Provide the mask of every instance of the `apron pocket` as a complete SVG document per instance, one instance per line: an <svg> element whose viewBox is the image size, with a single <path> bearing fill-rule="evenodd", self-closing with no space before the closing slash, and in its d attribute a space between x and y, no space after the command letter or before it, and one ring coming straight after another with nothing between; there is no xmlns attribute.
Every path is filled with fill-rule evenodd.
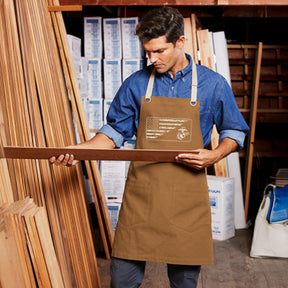
<svg viewBox="0 0 288 288"><path fill-rule="evenodd" d="M186 232L193 233L202 227L210 223L210 206L208 190L203 187L192 187L187 189L187 187L183 188L173 186L173 206L170 221L171 224L186 231Z"/></svg>
<svg viewBox="0 0 288 288"><path fill-rule="evenodd" d="M123 225L128 226L144 223L146 222L149 215L151 199L151 188L149 183L142 183L140 184L133 180L128 179L126 183L125 191L123 196L122 207L120 213L118 222Z"/></svg>

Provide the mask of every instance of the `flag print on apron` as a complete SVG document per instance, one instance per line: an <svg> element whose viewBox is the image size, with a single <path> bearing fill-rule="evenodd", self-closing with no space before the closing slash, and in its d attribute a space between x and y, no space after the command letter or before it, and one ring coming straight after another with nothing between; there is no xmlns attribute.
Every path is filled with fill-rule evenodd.
<svg viewBox="0 0 288 288"><path fill-rule="evenodd" d="M114 240L112 256L125 259L156 262L183 265L208 265L213 263L213 247L211 227L211 215L207 182L205 170L199 171L193 170L187 166L177 163L146 162L134 161L130 165ZM136 149L181 150L193 150L204 147L200 127L199 107L201 102L197 98L197 73L196 66L193 62L191 98L178 98L151 96L155 74L154 70L150 77L146 93L142 98L141 105L139 125L137 132Z"/></svg>

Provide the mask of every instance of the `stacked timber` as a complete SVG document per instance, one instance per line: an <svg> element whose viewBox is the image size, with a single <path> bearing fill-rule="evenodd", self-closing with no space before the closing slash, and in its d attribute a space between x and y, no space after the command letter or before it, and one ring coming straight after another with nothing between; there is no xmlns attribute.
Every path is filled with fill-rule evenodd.
<svg viewBox="0 0 288 288"><path fill-rule="evenodd" d="M194 13L190 18L185 18L184 26L190 25L193 27L185 28L185 32L188 43L185 48L185 51L193 56L193 61L198 64L203 65L217 72L223 76L231 86L231 81L229 61L227 42L223 31L216 32L212 32L207 29L202 29L202 28ZM242 186L239 157L238 152L236 152L229 155L214 165L214 169L208 171L208 174L210 174L222 177L233 177L235 181L234 200L235 207L234 211L235 229L241 229L246 227L246 221L244 217L244 208ZM214 124L211 140L211 148L214 149L218 146L219 138L218 132Z"/></svg>
<svg viewBox="0 0 288 288"><path fill-rule="evenodd" d="M1 255L0 264L1 287L65 287L63 277L64 276L61 272L59 262L57 258L51 235L48 219L44 207L39 207L34 203L32 198L27 198L9 204L0 206L0 247Z"/></svg>
<svg viewBox="0 0 288 288"><path fill-rule="evenodd" d="M209 68L214 71L216 70L213 46L213 38L212 33L207 29L202 29L198 22L195 14L191 14L191 18L184 18L184 30L186 37L186 43L184 48L186 52L192 56L193 61ZM223 159L218 162L214 164L214 172L216 176L228 177L226 163L226 159ZM218 145L219 136L216 128L214 124L211 140L211 148L215 149Z"/></svg>
<svg viewBox="0 0 288 288"><path fill-rule="evenodd" d="M57 279L66 287L101 287L98 269L94 237L87 205L81 166L77 165L69 169L64 167L50 166L48 160L10 159L1 158L0 196L1 212L1 240L6 248L6 231L11 231L12 242L6 262L1 249L1 264L12 264L11 271L19 271L17 280L9 277L8 282L2 283L2 275L6 273L5 265L1 265L1 287L61 287L54 284ZM0 4L0 95L0 126L1 146L56 147L65 147L76 143L75 128L73 122L75 120L80 141L88 140L90 135L84 115L80 94L71 58L67 37L61 12L51 8L59 5L58 0L2 0ZM102 243L108 259L112 243L113 232L100 179L97 163L87 161L85 162L94 199ZM54 261L48 264L44 251L55 251ZM49 269L51 263L57 263L54 270L59 266L57 277ZM41 243L42 232L47 236L45 243ZM26 204L27 197L36 204ZM5 156L2 148L0 148L1 157ZM14 279L18 285L13 286ZM21 228L23 220L26 224ZM41 232L42 227L46 230Z"/></svg>

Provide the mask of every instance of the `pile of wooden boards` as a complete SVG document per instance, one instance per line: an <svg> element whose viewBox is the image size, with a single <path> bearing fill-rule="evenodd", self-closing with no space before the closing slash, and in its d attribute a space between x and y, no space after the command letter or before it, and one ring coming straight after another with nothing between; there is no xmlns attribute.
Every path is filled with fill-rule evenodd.
<svg viewBox="0 0 288 288"><path fill-rule="evenodd" d="M186 42L185 51L192 56L194 62L198 64L203 65L221 74L231 86L231 82L229 60L227 42L224 31L216 32L212 32L207 29L203 29L195 14L192 14L190 18L184 18L184 26L186 38ZM214 165L214 171L209 171L210 174L223 177L233 177L235 181L234 201L235 205L234 217L236 229L241 229L246 227L246 221L244 215L244 208L241 177L239 156L237 152L231 154ZM211 138L211 148L213 149L218 146L219 136L215 124L214 126Z"/></svg>
<svg viewBox="0 0 288 288"><path fill-rule="evenodd" d="M186 38L185 48L185 52L191 55L194 62L200 64L209 68L212 70L216 70L214 49L213 42L213 33L206 29L202 29L197 18L195 14L191 14L191 18L184 18L184 31ZM215 175L220 176L227 177L227 173L226 160L224 159L214 165L215 171ZM211 148L213 149L218 146L218 141L219 137L216 129L214 125L214 127L211 142ZM229 72L226 74L229 75Z"/></svg>
<svg viewBox="0 0 288 288"><path fill-rule="evenodd" d="M64 147L76 143L76 130L81 141L89 140L90 135L82 107L82 102L71 58L69 45L61 12L48 12L48 6L59 6L58 0L1 0L0 5L0 110L0 132L1 146L56 147ZM23 277L26 277L25 268L16 263L20 260L28 263L34 256L33 251L41 246L45 255L46 247L37 240L38 226L46 227L51 233L53 246L64 287L100 287L101 283L98 271L94 236L87 204L81 165L70 168L50 166L48 160L10 160L3 158L0 161L1 168L0 199L1 211L6 215L15 202L25 206L22 201L32 198L41 212L41 217L32 212L30 220L34 228L28 231L26 219L26 241L15 236L16 245L29 246L29 253L19 255L11 253L11 265L16 265L22 269ZM113 231L100 179L97 163L86 161L85 163L94 200L101 239L107 259L109 258L113 237ZM33 273L29 273L38 287L49 287L46 282L42 285L37 277L44 266L35 260L32 264ZM16 231L6 227L18 220L22 210L18 209L13 221L4 222L1 226L1 237L5 237L7 231ZM34 287L20 281L17 287ZM2 287L14 287L12 283L6 282ZM46 273L46 278L53 282L53 276ZM6 263L1 251L1 264ZM1 274L5 272L3 265L1 265ZM47 215L48 225L43 214ZM0 153L5 153L0 148ZM11 270L17 269L10 266Z"/></svg>
<svg viewBox="0 0 288 288"><path fill-rule="evenodd" d="M0 206L0 252L1 256L0 261L0 268L1 287L66 287L55 251L50 231L49 223L47 217L44 207L37 207L31 198L17 201L9 205Z"/></svg>

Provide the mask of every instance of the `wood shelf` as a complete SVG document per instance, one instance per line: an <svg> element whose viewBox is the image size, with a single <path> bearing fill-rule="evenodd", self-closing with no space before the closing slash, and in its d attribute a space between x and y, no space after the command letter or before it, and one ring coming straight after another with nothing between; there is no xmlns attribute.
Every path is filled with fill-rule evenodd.
<svg viewBox="0 0 288 288"><path fill-rule="evenodd" d="M256 5L263 6L284 6L288 5L288 0L276 0L272 1L266 0L201 0L203 1L197 0L170 0L166 1L154 0L98 0L60 0L60 5L86 5L123 6L159 6L163 5L180 6L230 6L258 6Z"/></svg>
<svg viewBox="0 0 288 288"><path fill-rule="evenodd" d="M259 96L257 115L257 122L268 123L288 123L288 47L285 45L264 45L263 48L262 62L260 71ZM245 119L249 119L250 115L251 96L255 61L256 45L239 45L228 45L228 50L229 58L232 89L234 93L237 104Z"/></svg>

